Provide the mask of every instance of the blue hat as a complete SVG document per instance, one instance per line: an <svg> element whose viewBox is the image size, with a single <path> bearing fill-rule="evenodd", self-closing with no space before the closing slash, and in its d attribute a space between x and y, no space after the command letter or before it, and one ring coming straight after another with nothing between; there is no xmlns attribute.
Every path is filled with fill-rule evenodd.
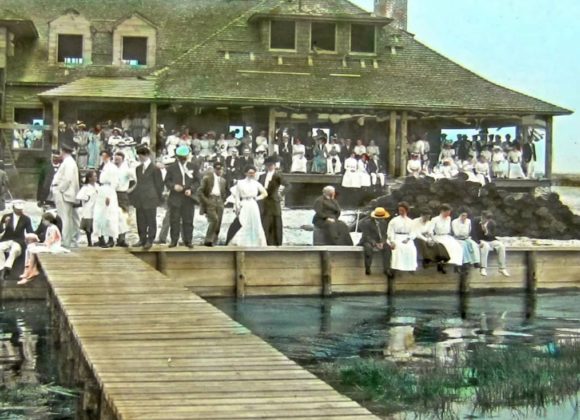
<svg viewBox="0 0 580 420"><path fill-rule="evenodd" d="M176 151L176 155L180 157L185 157L189 156L190 152L190 148L186 146L179 146Z"/></svg>

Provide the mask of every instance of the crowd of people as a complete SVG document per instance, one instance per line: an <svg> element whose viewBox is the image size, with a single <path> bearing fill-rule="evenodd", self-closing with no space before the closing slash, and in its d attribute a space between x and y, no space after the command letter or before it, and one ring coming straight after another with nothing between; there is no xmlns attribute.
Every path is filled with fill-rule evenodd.
<svg viewBox="0 0 580 420"><path fill-rule="evenodd" d="M490 135L484 134L474 135L470 141L467 135L458 135L456 140L448 139L444 133L441 138L441 150L437 160L434 165L431 164L429 143L424 137L420 137L410 142L408 151L410 158L407 164L407 171L410 176L421 177L431 177L435 179L449 179L458 178L462 173L467 181L480 183L482 185L489 183L493 179L500 179L504 178L517 179L535 178L537 157L535 140L519 137L513 141L508 133L503 140L500 135Z"/></svg>

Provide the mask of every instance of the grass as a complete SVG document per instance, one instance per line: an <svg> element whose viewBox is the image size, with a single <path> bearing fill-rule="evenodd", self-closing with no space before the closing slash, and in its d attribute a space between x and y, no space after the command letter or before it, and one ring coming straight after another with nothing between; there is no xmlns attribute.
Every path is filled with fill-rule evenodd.
<svg viewBox="0 0 580 420"><path fill-rule="evenodd" d="M39 419L70 419L74 418L74 413L71 409L71 400L79 397L76 391L60 387L53 384L44 385L38 384L28 384L26 385L21 385L16 388L8 386L0 386L0 420L15 420L24 419L28 420Z"/></svg>
<svg viewBox="0 0 580 420"><path fill-rule="evenodd" d="M522 345L495 349L484 345L478 346L462 355L456 355L450 363L442 364L437 358L429 363L402 366L389 361L376 359L357 359L353 361L328 364L323 367L323 376L339 389L379 414L390 414L401 411L413 411L417 413L428 413L438 418L455 418L453 406L457 404L468 404L485 414L490 414L501 408L541 410L550 405L573 401L580 390L580 344L576 341L557 346L552 346L543 350L530 348Z"/></svg>

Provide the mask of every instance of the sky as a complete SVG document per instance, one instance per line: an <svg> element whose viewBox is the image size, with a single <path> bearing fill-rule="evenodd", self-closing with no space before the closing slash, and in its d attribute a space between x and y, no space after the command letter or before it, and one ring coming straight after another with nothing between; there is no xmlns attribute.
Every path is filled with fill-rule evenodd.
<svg viewBox="0 0 580 420"><path fill-rule="evenodd" d="M555 117L554 126L555 158L552 171L559 173L580 173L580 23L580 0L409 0L409 15L408 30L416 35L417 39L432 48L491 81L574 111L572 116ZM350 0L371 12L375 0Z"/></svg>

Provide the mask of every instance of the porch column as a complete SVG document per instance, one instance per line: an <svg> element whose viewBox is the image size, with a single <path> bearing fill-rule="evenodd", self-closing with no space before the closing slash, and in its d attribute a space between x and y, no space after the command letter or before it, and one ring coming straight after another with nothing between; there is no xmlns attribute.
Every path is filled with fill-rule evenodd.
<svg viewBox="0 0 580 420"><path fill-rule="evenodd" d="M268 151L269 155L273 155L274 153L274 147L276 132L276 117L275 115L276 111L274 107L271 107L269 110L268 134L268 136L269 140L268 145L269 150Z"/></svg>
<svg viewBox="0 0 580 420"><path fill-rule="evenodd" d="M59 143L58 139L59 131L60 107L60 103L58 99L55 99L52 104L52 149L55 150L59 148Z"/></svg>
<svg viewBox="0 0 580 420"><path fill-rule="evenodd" d="M389 124L389 136L388 140L389 150L389 159L388 172L390 177L396 177L396 165L397 159L396 152L397 142L396 138L397 118L397 114L395 111L391 111L390 115Z"/></svg>
<svg viewBox="0 0 580 420"><path fill-rule="evenodd" d="M406 177L406 167L408 158L407 154L408 140L408 112L403 110L401 121L401 140L400 163L400 170L399 177Z"/></svg>
<svg viewBox="0 0 580 420"><path fill-rule="evenodd" d="M545 175L547 179L550 179L552 175L553 155L553 116L547 116L546 119L546 125L545 130L546 134L545 157Z"/></svg>
<svg viewBox="0 0 580 420"><path fill-rule="evenodd" d="M156 157L157 143L157 103L150 103L150 134L149 132L150 139L150 149L153 155L152 161L155 161Z"/></svg>

